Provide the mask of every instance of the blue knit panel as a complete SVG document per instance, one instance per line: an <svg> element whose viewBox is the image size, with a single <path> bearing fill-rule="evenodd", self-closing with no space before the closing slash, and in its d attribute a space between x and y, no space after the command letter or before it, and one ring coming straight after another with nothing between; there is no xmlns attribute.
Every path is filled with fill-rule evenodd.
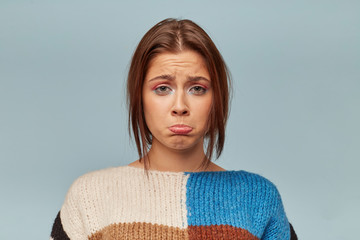
<svg viewBox="0 0 360 240"><path fill-rule="evenodd" d="M188 224L195 226L204 226L225 224L244 229L248 231L259 238L274 239L289 239L289 235L290 231L286 217L282 207L281 200L276 188L272 183L261 176L243 171L222 171L218 172L187 172L190 176L187 183L186 203L188 214ZM267 236L267 230L270 230L270 236Z"/></svg>

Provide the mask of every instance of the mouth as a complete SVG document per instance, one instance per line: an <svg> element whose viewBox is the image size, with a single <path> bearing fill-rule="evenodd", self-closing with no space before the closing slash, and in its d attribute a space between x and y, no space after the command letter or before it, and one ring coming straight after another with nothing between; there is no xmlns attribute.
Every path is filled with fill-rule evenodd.
<svg viewBox="0 0 360 240"><path fill-rule="evenodd" d="M193 130L193 128L187 125L179 124L175 125L174 125L170 127L169 126L169 130L174 133L180 135L185 135L189 133Z"/></svg>

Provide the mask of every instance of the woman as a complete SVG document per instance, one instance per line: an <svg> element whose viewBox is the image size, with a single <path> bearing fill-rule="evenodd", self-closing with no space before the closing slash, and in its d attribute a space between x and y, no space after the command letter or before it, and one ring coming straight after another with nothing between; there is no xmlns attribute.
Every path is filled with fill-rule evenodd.
<svg viewBox="0 0 360 240"><path fill-rule="evenodd" d="M53 226L52 239L227 239L295 239L296 237L286 217L278 191L272 183L261 176L243 171L227 171L211 161L214 148L218 158L223 150L225 135L225 127L228 116L229 88L229 75L225 64L218 50L208 35L198 25L188 20L167 19L157 24L147 32L140 42L133 56L128 77L129 126L132 130L140 158L129 165L92 172L77 179L71 187Z"/></svg>

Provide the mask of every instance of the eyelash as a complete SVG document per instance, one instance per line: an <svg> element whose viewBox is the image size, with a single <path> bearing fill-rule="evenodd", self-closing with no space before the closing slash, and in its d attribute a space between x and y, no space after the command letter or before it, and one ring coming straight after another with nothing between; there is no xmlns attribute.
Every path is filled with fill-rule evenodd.
<svg viewBox="0 0 360 240"><path fill-rule="evenodd" d="M197 93L192 92L191 94L200 95L202 95L206 93L207 91L208 90L204 87L200 86L195 86L191 88L190 87L190 92L192 89L199 88L197 91L196 89Z"/></svg>
<svg viewBox="0 0 360 240"><path fill-rule="evenodd" d="M166 95L172 93L172 90L167 86L160 86L156 87L153 91L158 95L162 95L160 96ZM166 92L164 91L159 90L162 88L165 88L166 90Z"/></svg>
<svg viewBox="0 0 360 240"><path fill-rule="evenodd" d="M156 93L155 94L162 96L173 93L173 91L170 87L166 86L159 86L152 90ZM189 93L195 95L202 95L206 93L208 89L202 86L197 85L195 86L194 86L189 89ZM164 90L159 90L162 88ZM198 88L196 91L195 88Z"/></svg>

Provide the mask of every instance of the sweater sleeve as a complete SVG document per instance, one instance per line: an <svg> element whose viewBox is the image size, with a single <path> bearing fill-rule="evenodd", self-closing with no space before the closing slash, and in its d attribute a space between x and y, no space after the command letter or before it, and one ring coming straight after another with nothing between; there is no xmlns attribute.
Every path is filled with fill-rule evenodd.
<svg viewBox="0 0 360 240"><path fill-rule="evenodd" d="M51 236L50 240L84 240L88 238L85 232L83 221L83 215L80 208L81 196L81 184L79 179L73 183L68 192L66 196L65 200L61 209L57 215L52 228Z"/></svg>
<svg viewBox="0 0 360 240"><path fill-rule="evenodd" d="M274 211L266 227L263 235L261 239L266 240L292 240L291 235L291 226L287 219L281 199L279 192L276 190L275 202L276 202L275 206Z"/></svg>
<svg viewBox="0 0 360 240"><path fill-rule="evenodd" d="M59 212L56 217L53 225L51 233L50 240L70 240L68 236L65 231L64 232L63 226L61 222L60 216L60 212Z"/></svg>
<svg viewBox="0 0 360 240"><path fill-rule="evenodd" d="M292 225L290 223L290 235L291 235L290 239L293 240L298 240L297 236L294 229Z"/></svg>

